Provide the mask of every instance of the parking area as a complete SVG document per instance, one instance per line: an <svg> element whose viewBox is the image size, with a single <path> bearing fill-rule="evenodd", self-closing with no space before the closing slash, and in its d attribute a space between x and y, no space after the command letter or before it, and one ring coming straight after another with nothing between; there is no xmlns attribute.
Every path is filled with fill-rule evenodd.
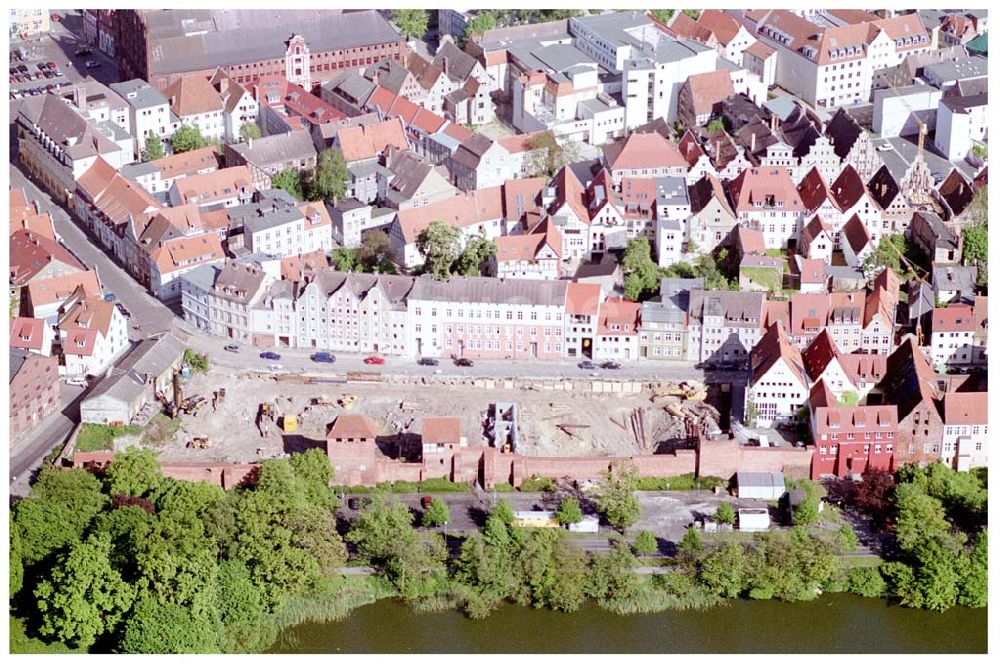
<svg viewBox="0 0 1000 666"><path fill-rule="evenodd" d="M78 13L60 13L60 21L52 21L49 35L26 40L14 37L9 44L10 62L9 66L10 98L14 100L55 91L91 76L105 84L117 80L117 69L114 61L94 47L85 43L82 34L82 20Z"/></svg>

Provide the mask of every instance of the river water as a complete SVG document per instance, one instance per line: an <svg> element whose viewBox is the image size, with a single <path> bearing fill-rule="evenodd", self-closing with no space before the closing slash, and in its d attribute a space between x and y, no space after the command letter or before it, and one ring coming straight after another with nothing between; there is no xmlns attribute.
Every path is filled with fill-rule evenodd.
<svg viewBox="0 0 1000 666"><path fill-rule="evenodd" d="M654 614L618 616L591 604L572 614L506 605L485 620L474 621L455 611L418 615L397 601L385 600L356 609L346 621L328 623L307 623L286 630L270 651L297 653L759 653L985 653L987 648L987 609L956 608L944 613L907 609L848 594L829 594L813 602L739 601L705 611L672 611Z"/></svg>

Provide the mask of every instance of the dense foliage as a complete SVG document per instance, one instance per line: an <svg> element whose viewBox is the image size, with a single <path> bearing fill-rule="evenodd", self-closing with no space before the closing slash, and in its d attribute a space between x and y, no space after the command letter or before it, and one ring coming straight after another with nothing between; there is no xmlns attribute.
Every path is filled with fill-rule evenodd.
<svg viewBox="0 0 1000 666"><path fill-rule="evenodd" d="M338 199L345 196L347 189L347 183L349 176L343 155L339 150L327 149L320 154L315 167L307 174L303 181L303 190L308 200L313 201L322 201Z"/></svg>
<svg viewBox="0 0 1000 666"><path fill-rule="evenodd" d="M409 39L420 38L427 32L428 22L428 11L420 9L395 9L393 12L393 20L399 28L402 33Z"/></svg>
<svg viewBox="0 0 1000 666"><path fill-rule="evenodd" d="M15 504L12 520L15 539L11 568L22 567L23 585L10 587L14 606L36 636L77 647L146 652L197 652L265 648L277 629L273 621L286 604L342 580L337 570L348 556L334 519L336 499L329 486L331 471L325 452L316 450L262 463L256 483L227 492L213 485L162 478L156 458L148 451L131 449L117 456L102 480L86 470L44 470L29 497Z"/></svg>
<svg viewBox="0 0 1000 666"><path fill-rule="evenodd" d="M434 220L418 234L416 241L417 250L425 257L424 271L442 280L450 275L451 269L461 252L460 232L458 228L439 220Z"/></svg>
<svg viewBox="0 0 1000 666"><path fill-rule="evenodd" d="M149 162L162 158L164 154L163 144L161 139L157 136L152 134L147 136L144 143L143 156L144 161Z"/></svg>
<svg viewBox="0 0 1000 666"><path fill-rule="evenodd" d="M202 148L208 145L208 141L203 136L197 126L193 125L180 125L171 138L171 143L174 153L181 153Z"/></svg>

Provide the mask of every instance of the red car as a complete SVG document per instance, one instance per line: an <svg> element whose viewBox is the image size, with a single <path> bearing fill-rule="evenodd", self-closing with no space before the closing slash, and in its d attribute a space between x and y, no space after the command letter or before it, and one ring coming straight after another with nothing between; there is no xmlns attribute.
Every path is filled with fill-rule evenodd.
<svg viewBox="0 0 1000 666"><path fill-rule="evenodd" d="M370 365L384 365L386 359L376 356L371 356L364 359L364 363Z"/></svg>
<svg viewBox="0 0 1000 666"><path fill-rule="evenodd" d="M50 18L51 21L58 22L60 21L60 17L59 15L55 13L51 13Z"/></svg>

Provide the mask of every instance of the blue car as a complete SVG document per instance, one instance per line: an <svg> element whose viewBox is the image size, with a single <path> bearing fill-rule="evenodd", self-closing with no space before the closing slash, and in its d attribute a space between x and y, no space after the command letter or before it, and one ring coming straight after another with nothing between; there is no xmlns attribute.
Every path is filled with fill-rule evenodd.
<svg viewBox="0 0 1000 666"><path fill-rule="evenodd" d="M280 360L281 356L277 353L272 351L265 351L260 354L260 359L271 360Z"/></svg>
<svg viewBox="0 0 1000 666"><path fill-rule="evenodd" d="M328 352L317 352L310 356L310 358L313 362L320 363L334 363L336 359L334 355L333 355Z"/></svg>

